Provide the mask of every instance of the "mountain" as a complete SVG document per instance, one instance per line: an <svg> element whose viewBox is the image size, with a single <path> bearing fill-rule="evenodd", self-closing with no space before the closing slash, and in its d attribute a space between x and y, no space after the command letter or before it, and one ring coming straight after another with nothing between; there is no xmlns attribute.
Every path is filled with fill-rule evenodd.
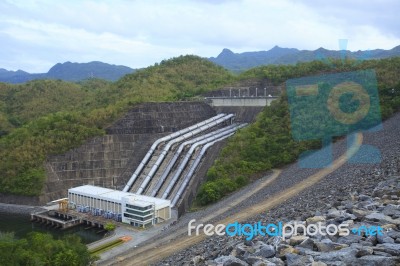
<svg viewBox="0 0 400 266"><path fill-rule="evenodd" d="M0 80L1 82L14 83L22 83L31 80L35 79L44 78L45 74L31 74L27 72L21 70L13 71L9 71L5 69L0 69Z"/></svg>
<svg viewBox="0 0 400 266"><path fill-rule="evenodd" d="M32 74L21 70L13 71L9 71L5 69L0 69L0 82L13 83L21 83L36 79L60 79L66 81L79 81L90 78L97 78L111 81L115 81L127 74L132 74L135 70L125 66L113 65L96 61L86 63L70 63L72 62L59 63L55 65L46 73Z"/></svg>
<svg viewBox="0 0 400 266"><path fill-rule="evenodd" d="M268 51L249 52L239 53L234 53L230 50L225 48L216 58L212 57L209 60L228 69L236 72L258 66L270 64L274 64L277 59L283 56L296 54L299 50L292 48L283 48L276 46Z"/></svg>
<svg viewBox="0 0 400 266"><path fill-rule="evenodd" d="M234 72L240 72L257 66L273 64L294 64L298 62L307 62L315 60L323 60L327 58L335 58L337 59L346 57L360 60L367 59L379 59L400 56L400 45L388 50L378 49L366 51L355 51L357 52L346 51L328 50L321 47L315 50L299 50L295 48L283 48L276 46L267 51L246 52L242 53L235 53L226 48L216 57L209 58L209 60Z"/></svg>
<svg viewBox="0 0 400 266"><path fill-rule="evenodd" d="M62 63L64 64L59 63L54 66L48 71L47 76L49 78L66 80L67 81L77 81L93 77L113 81L117 80L123 76L134 72L134 70L128 67L124 66L113 65L96 61L86 63L74 63L68 62Z"/></svg>

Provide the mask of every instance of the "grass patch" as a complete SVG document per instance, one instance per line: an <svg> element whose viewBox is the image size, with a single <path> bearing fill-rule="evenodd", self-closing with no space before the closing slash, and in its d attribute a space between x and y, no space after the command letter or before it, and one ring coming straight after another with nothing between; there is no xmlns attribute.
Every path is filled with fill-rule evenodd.
<svg viewBox="0 0 400 266"><path fill-rule="evenodd" d="M95 256L99 255L104 252L122 244L125 242L121 239L118 239L111 241L101 245L91 250L89 250L90 254Z"/></svg>

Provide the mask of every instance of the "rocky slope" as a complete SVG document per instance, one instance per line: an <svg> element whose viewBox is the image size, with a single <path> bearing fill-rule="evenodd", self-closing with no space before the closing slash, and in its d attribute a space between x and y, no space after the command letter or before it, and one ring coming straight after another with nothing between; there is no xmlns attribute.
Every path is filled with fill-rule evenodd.
<svg viewBox="0 0 400 266"><path fill-rule="evenodd" d="M291 236L284 238L277 236L267 238L260 236L248 241L238 237L229 239L227 248L216 258L206 261L204 256L200 255L193 257L192 261L194 265L283 265L366 265L400 265L400 209L399 205L400 185L400 175L386 181L380 182L371 195L354 193L346 200L333 204L332 208L313 217L309 217L304 221L289 221L288 224L302 224L306 226L319 223L325 226L334 225L345 225L351 231L363 228L355 233L351 233L347 236L341 236L337 234L332 236L317 233L313 236L304 236L302 231L296 236ZM362 227L369 228L380 226L382 230L379 234L371 233Z"/></svg>

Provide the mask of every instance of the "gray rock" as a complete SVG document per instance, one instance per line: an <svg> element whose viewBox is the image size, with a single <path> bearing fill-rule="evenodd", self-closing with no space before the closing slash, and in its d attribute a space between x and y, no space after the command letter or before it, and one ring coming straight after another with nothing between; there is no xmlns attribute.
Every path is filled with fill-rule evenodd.
<svg viewBox="0 0 400 266"><path fill-rule="evenodd" d="M381 256L368 255L362 257L357 260L357 265L364 266L383 266L381 265L388 266L393 266L398 265L399 259L397 258Z"/></svg>
<svg viewBox="0 0 400 266"><path fill-rule="evenodd" d="M371 242L369 241L368 241L367 241L362 240L358 242L363 246L367 246L370 247L375 245Z"/></svg>
<svg viewBox="0 0 400 266"><path fill-rule="evenodd" d="M255 241L252 246L256 251L260 250L262 247L267 246L269 245L267 244L262 241Z"/></svg>
<svg viewBox="0 0 400 266"><path fill-rule="evenodd" d="M286 254L291 253L298 253L298 250L289 245L282 244L278 246L276 250L276 256L280 258L286 257L285 256Z"/></svg>
<svg viewBox="0 0 400 266"><path fill-rule="evenodd" d="M255 253L255 249L253 247L245 245L244 243L241 243L237 245L234 251L232 254L241 259L245 258L246 257L251 254Z"/></svg>
<svg viewBox="0 0 400 266"><path fill-rule="evenodd" d="M366 220L374 222L377 222L381 224L385 224L389 223L390 224L394 224L398 225L400 224L400 220L394 219L393 219L389 216L382 214L384 213L379 213L375 212L373 213L371 213L366 216L365 217Z"/></svg>
<svg viewBox="0 0 400 266"><path fill-rule="evenodd" d="M331 208L328 212L327 217L329 219L339 218L337 217L343 216L343 211L340 211L335 208L334 208L332 210Z"/></svg>
<svg viewBox="0 0 400 266"><path fill-rule="evenodd" d="M271 245L266 245L262 247L261 248L260 250L255 252L254 255L256 256L260 256L265 258L269 258L274 256L275 254L275 248Z"/></svg>
<svg viewBox="0 0 400 266"><path fill-rule="evenodd" d="M386 206L385 206L382 212L384 214L389 216L400 215L400 208L398 206L392 205L388 205Z"/></svg>
<svg viewBox="0 0 400 266"><path fill-rule="evenodd" d="M245 261L251 265L256 265L254 264L263 265L274 266L275 264L268 261L264 258L257 256L248 256Z"/></svg>
<svg viewBox="0 0 400 266"><path fill-rule="evenodd" d="M381 251L390 254L394 256L400 256L400 244L384 243L383 244L379 244L375 247L373 247L374 251Z"/></svg>
<svg viewBox="0 0 400 266"><path fill-rule="evenodd" d="M346 208L344 209L351 210L352 210L354 206L355 205L351 202L347 202L349 203L346 203L344 207Z"/></svg>
<svg viewBox="0 0 400 266"><path fill-rule="evenodd" d="M338 261L346 263L351 265L355 261L357 252L357 249L349 247L336 251L328 252L324 253L320 253L320 254L314 257L315 260L324 262L330 265L331 265L331 262L335 262Z"/></svg>
<svg viewBox="0 0 400 266"><path fill-rule="evenodd" d="M275 258L270 258L265 260L271 263L273 263L277 266L284 266L285 264L281 259L274 257Z"/></svg>
<svg viewBox="0 0 400 266"><path fill-rule="evenodd" d="M390 195L394 194L394 188L398 188L399 187L399 183L398 181L399 177L394 177L393 179L380 182L375 188L373 192L373 196L376 197L380 197L380 198L384 195ZM397 193L399 193L400 190L397 189Z"/></svg>
<svg viewBox="0 0 400 266"><path fill-rule="evenodd" d="M393 256L385 252L379 251L374 250L373 255L382 256L387 257L391 257Z"/></svg>
<svg viewBox="0 0 400 266"><path fill-rule="evenodd" d="M311 236L311 238L315 241L320 241L324 239L326 239L329 237L325 234L326 235L323 235L318 232L319 233L315 233L317 234Z"/></svg>
<svg viewBox="0 0 400 266"><path fill-rule="evenodd" d="M244 261L243 261L238 258L231 256L221 256L214 260L217 264L220 264L224 266L248 266L249 264Z"/></svg>
<svg viewBox="0 0 400 266"><path fill-rule="evenodd" d="M297 246L296 248L298 251L299 255L310 255L314 257L315 256L317 256L321 254L321 252L316 251L305 248L304 248Z"/></svg>
<svg viewBox="0 0 400 266"><path fill-rule="evenodd" d="M395 239L400 238L400 233L399 231L391 230L388 232L387 231L387 235L392 238Z"/></svg>
<svg viewBox="0 0 400 266"><path fill-rule="evenodd" d="M253 242L250 240L245 240L243 244L246 246L253 246Z"/></svg>
<svg viewBox="0 0 400 266"><path fill-rule="evenodd" d="M309 264L313 262L314 260L312 256L304 256L291 253L285 254L287 266L300 266Z"/></svg>
<svg viewBox="0 0 400 266"><path fill-rule="evenodd" d="M317 247L318 251L323 252L328 252L336 250L340 250L340 249L348 247L350 245L345 244L341 244L332 242L333 241L327 241L326 239L319 242L315 242L315 246Z"/></svg>
<svg viewBox="0 0 400 266"><path fill-rule="evenodd" d="M299 245L299 244L303 242L307 239L309 238L309 237L302 235L295 235L297 236L292 236L289 240L289 244L293 246Z"/></svg>
<svg viewBox="0 0 400 266"><path fill-rule="evenodd" d="M371 244L375 246L378 242L377 239L377 237L375 236L368 236L365 240L366 242L370 242ZM360 243L362 241L361 239Z"/></svg>
<svg viewBox="0 0 400 266"><path fill-rule="evenodd" d="M344 220L353 220L357 219L357 216L353 214L346 213L342 216L346 219Z"/></svg>
<svg viewBox="0 0 400 266"><path fill-rule="evenodd" d="M306 219L307 225L313 224L317 224L319 222L324 223L326 220L327 219L323 216L313 216L315 217L310 217Z"/></svg>
<svg viewBox="0 0 400 266"><path fill-rule="evenodd" d="M206 262L205 260L205 265L210 266L217 266L218 264L213 260L207 260Z"/></svg>
<svg viewBox="0 0 400 266"><path fill-rule="evenodd" d="M364 205L364 208L371 211L375 211L379 205L379 203L374 202L369 204Z"/></svg>
<svg viewBox="0 0 400 266"><path fill-rule="evenodd" d="M306 239L297 246L300 247L310 249L312 250L314 246L314 240L310 238Z"/></svg>
<svg viewBox="0 0 400 266"><path fill-rule="evenodd" d="M352 214L356 216L356 217L360 219L364 217L370 213L370 212L362 210L357 209L353 209L352 212Z"/></svg>
<svg viewBox="0 0 400 266"><path fill-rule="evenodd" d="M379 244L386 243L394 243L394 240L387 235L387 232L383 232L383 234L378 234L376 235L377 241Z"/></svg>
<svg viewBox="0 0 400 266"><path fill-rule="evenodd" d="M346 266L351 265L341 261L332 261L334 262L330 262L326 265L333 266Z"/></svg>
<svg viewBox="0 0 400 266"><path fill-rule="evenodd" d="M312 262L311 266L327 266L327 264L323 262L319 261L315 261L313 262Z"/></svg>
<svg viewBox="0 0 400 266"><path fill-rule="evenodd" d="M362 194L361 193L358 197L358 200L361 201L370 201L371 203L372 200L370 196Z"/></svg>
<svg viewBox="0 0 400 266"><path fill-rule="evenodd" d="M350 247L355 248L358 250L356 256L356 257L360 257L370 255L374 254L373 253L373 248L369 246L363 246L362 244L356 243L354 243L350 245L352 246Z"/></svg>
<svg viewBox="0 0 400 266"><path fill-rule="evenodd" d="M260 260L251 265L256 266L277 266L277 264L270 262L266 260ZM284 264L281 265L284 266Z"/></svg>
<svg viewBox="0 0 400 266"><path fill-rule="evenodd" d="M283 238L279 236L274 236L270 238L269 238L267 242L267 243L276 247L277 246L284 242Z"/></svg>
<svg viewBox="0 0 400 266"><path fill-rule="evenodd" d="M341 244L345 244L350 245L353 243L358 243L364 237L354 234L349 234L349 235L341 237L338 238L337 242Z"/></svg>
<svg viewBox="0 0 400 266"><path fill-rule="evenodd" d="M200 265L203 261L204 263L204 257L202 256L195 256L192 260L192 261L195 266L198 265Z"/></svg>
<svg viewBox="0 0 400 266"><path fill-rule="evenodd" d="M385 236L382 240L382 243L395 243L394 239L388 236L386 238Z"/></svg>

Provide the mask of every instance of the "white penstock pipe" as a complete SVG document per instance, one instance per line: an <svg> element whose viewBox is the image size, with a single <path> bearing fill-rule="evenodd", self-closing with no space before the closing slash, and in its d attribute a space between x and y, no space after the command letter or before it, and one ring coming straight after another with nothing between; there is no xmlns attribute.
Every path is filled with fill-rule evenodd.
<svg viewBox="0 0 400 266"><path fill-rule="evenodd" d="M161 152L157 160L152 167L143 181L136 193L136 194L141 195L161 165L164 159L172 146L173 145L194 136L219 124L224 122L225 121L235 116L232 114L230 114L223 117L204 125L197 128L187 133L169 141Z"/></svg>
<svg viewBox="0 0 400 266"><path fill-rule="evenodd" d="M171 207L174 207L180 198L191 179L202 158L209 147L210 147L217 142L222 140L233 135L235 133L230 133L232 134L227 135L215 140L215 141L208 143L204 145L199 154L190 168L183 181L183 182L179 188L177 193L174 197L171 203Z"/></svg>
<svg viewBox="0 0 400 266"><path fill-rule="evenodd" d="M162 174L158 182L154 188L150 196L155 197L164 183L172 169L182 152L185 146L190 145L201 140L205 139L214 135L225 131L233 128L237 126L237 124L233 124L228 126L209 133L208 134L197 137L191 140L186 141L181 144L175 153L173 157L169 162Z"/></svg>
<svg viewBox="0 0 400 266"><path fill-rule="evenodd" d="M218 115L206 120L187 128L178 131L166 136L159 139L155 141L145 156L142 160L138 167L133 174L122 191L124 192L128 192L139 175L149 160L151 156L159 144L163 142L168 141L179 136L205 124L209 123L222 117L226 115L224 114L220 114Z"/></svg>
<svg viewBox="0 0 400 266"><path fill-rule="evenodd" d="M200 146L216 140L231 133L233 133L238 129L243 127L248 124L241 124L229 130L220 133L193 144L190 149L185 156L167 187L165 191L162 196L163 199L166 199L171 191L175 185L181 174L185 168L196 148Z"/></svg>

